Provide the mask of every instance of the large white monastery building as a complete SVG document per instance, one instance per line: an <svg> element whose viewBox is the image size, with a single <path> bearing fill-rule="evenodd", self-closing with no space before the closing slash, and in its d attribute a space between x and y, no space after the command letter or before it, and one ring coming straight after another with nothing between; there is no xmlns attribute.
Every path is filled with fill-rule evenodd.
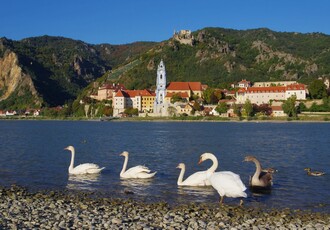
<svg viewBox="0 0 330 230"><path fill-rule="evenodd" d="M306 88L304 84L289 84L291 85L283 86L278 86L260 87L256 87L242 88L237 91L236 95L236 99L238 104L244 104L248 98L250 100L252 104L255 104L259 105L264 104L268 104L271 102L269 101L278 100L286 100L292 96L295 95L297 98L297 100L306 100Z"/></svg>

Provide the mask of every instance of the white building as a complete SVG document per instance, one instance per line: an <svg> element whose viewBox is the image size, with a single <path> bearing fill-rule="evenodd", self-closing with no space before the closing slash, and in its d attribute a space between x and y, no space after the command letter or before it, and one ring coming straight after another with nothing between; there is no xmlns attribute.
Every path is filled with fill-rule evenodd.
<svg viewBox="0 0 330 230"><path fill-rule="evenodd" d="M297 83L296 81L274 81L270 82L255 82L252 87L263 87L280 86L286 86L294 84L298 84Z"/></svg>
<svg viewBox="0 0 330 230"><path fill-rule="evenodd" d="M151 92L145 89L143 90L119 90L114 97L113 104L113 116L117 117L118 116L126 110L124 109L130 108L134 108L138 109L139 112L144 112L152 110L153 102L155 95Z"/></svg>
<svg viewBox="0 0 330 230"><path fill-rule="evenodd" d="M243 89L239 89L236 94L237 103L240 104L244 104L248 98L250 100L252 104L256 104L259 105L264 104L268 104L273 100L286 100L292 96L292 95L296 95L298 101L299 100L305 100L306 98L306 89L305 85L301 84L291 84L293 85L283 86L260 87L252 87Z"/></svg>

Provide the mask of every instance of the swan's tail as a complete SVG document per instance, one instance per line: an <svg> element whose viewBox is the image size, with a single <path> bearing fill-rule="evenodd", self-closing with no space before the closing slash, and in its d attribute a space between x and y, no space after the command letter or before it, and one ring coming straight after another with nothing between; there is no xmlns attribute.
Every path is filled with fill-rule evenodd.
<svg viewBox="0 0 330 230"><path fill-rule="evenodd" d="M104 167L100 168L95 168L87 170L87 173L91 174L95 174L99 173L104 169L106 168Z"/></svg>

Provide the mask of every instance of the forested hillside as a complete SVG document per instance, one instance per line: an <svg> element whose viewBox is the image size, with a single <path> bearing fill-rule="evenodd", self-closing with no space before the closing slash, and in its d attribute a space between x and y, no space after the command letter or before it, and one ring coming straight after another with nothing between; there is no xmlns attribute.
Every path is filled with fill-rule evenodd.
<svg viewBox="0 0 330 230"><path fill-rule="evenodd" d="M24 39L20 41L16 41L5 38L0 38L0 109L54 106L62 105L77 98L86 97L97 90L97 87L105 82L121 82L129 89L136 89L153 88L155 84L156 70L158 64L163 58L166 68L168 81L199 81L212 87L228 88L230 83L244 79L251 81L261 81L294 80L304 83L308 83L315 78L330 76L330 36L318 33L305 34L295 33L275 32L264 28L245 31L219 28L206 28L196 31L192 31L191 43L184 44L181 39L175 39L170 35L168 40L159 43L151 42L139 42L123 45L114 45L106 44L94 45L79 41L61 37L44 36Z"/></svg>

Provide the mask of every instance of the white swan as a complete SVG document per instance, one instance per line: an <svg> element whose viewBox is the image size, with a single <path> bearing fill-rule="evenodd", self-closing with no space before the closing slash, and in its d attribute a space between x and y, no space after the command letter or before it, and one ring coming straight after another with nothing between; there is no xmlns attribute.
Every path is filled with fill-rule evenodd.
<svg viewBox="0 0 330 230"><path fill-rule="evenodd" d="M150 171L147 167L140 165L133 167L127 170L126 169L127 166L129 153L126 151L125 151L121 153L120 156L124 156L125 158L122 170L121 169L120 176L122 178L152 178L156 173L157 172L150 173Z"/></svg>
<svg viewBox="0 0 330 230"><path fill-rule="evenodd" d="M69 146L64 149L67 150L71 151L71 161L70 165L68 169L69 174L79 175L84 174L96 174L101 172L105 167L101 168L96 164L90 163L81 164L75 167L74 166L75 150L73 146Z"/></svg>
<svg viewBox="0 0 330 230"><path fill-rule="evenodd" d="M246 188L242 181L241 182L240 176L230 171L225 171L217 172L211 171L215 168L211 168L207 170L207 176L213 188L219 193L220 197L220 203L223 203L223 200L225 196L227 197L231 197L235 198L240 197L247 197L247 195L244 191L246 190ZM213 154L209 153L205 153L200 156L200 159L199 164L208 159L212 160L214 163L214 167L216 168L218 166L218 162L216 157ZM241 203L242 205L242 201L241 199Z"/></svg>
<svg viewBox="0 0 330 230"><path fill-rule="evenodd" d="M185 164L183 163L179 163L177 167L177 168L181 169L177 182L177 185L182 186L210 186L211 184L207 178L207 176L206 171L200 171L193 174L188 177L183 181L183 177L185 172Z"/></svg>

